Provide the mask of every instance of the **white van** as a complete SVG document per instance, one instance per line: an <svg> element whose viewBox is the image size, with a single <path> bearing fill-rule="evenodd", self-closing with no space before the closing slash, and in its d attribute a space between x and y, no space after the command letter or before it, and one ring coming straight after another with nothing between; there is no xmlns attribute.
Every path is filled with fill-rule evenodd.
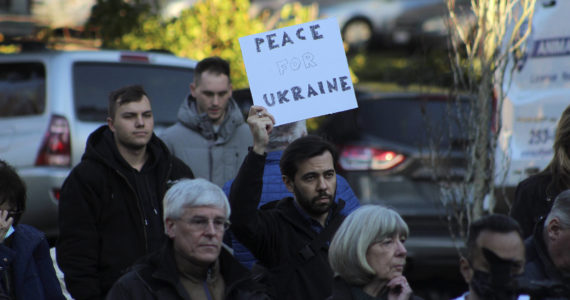
<svg viewBox="0 0 570 300"><path fill-rule="evenodd" d="M139 84L144 87L151 100L155 122L155 132L175 123L178 109L188 92L196 62L169 54L104 50L100 51L45 51L0 55L0 158L13 165L26 184L28 194L26 210L20 222L32 225L43 231L51 238L56 237L58 232L57 223L58 203L60 188L70 171L81 160L88 135L105 122L107 114L108 96L111 91L127 85Z"/></svg>
<svg viewBox="0 0 570 300"><path fill-rule="evenodd" d="M526 53L524 58L518 62L512 75L507 72L504 82L506 96L502 108L502 125L496 151L496 168L495 185L500 188L505 187L508 194L514 193L514 189L520 181L544 169L551 159L553 154L552 146L554 141L556 127L561 114L570 103L570 24L570 19L567 14L570 10L570 1L537 0L532 25L531 33L526 42Z"/></svg>

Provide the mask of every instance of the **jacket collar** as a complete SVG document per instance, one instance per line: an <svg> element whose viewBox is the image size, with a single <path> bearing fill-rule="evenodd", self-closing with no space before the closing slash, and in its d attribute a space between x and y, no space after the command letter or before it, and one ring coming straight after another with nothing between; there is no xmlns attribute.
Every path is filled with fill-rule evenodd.
<svg viewBox="0 0 570 300"><path fill-rule="evenodd" d="M12 244L13 250L18 253L18 257L24 258L28 258L32 257L33 253L36 249L37 245L45 238L44 234L39 231L28 225L22 224L14 225L14 230Z"/></svg>
<svg viewBox="0 0 570 300"><path fill-rule="evenodd" d="M562 281L563 279L561 273L557 269L551 259L548 252L544 239L543 231L544 227L545 219L540 220L535 226L531 244L536 252L537 256L541 263L548 278L555 280Z"/></svg>
<svg viewBox="0 0 570 300"><path fill-rule="evenodd" d="M350 290L350 285L343 279L339 276L335 276L332 289L332 294L331 299L335 300L339 299L348 300L353 299L353 297Z"/></svg>
<svg viewBox="0 0 570 300"><path fill-rule="evenodd" d="M161 249L159 252L149 258L149 263L154 270L152 274L152 278L166 283L175 288L180 295L186 295L186 292L179 279L179 276L174 257L173 241L169 239ZM218 259L221 275L223 276L226 287L224 292L227 294L232 291L234 287L251 278L249 271L234 258L223 246Z"/></svg>
<svg viewBox="0 0 570 300"><path fill-rule="evenodd" d="M281 212L281 214L285 220L286 220L293 226L299 230L303 231L309 236L313 236L317 233L311 229L311 223L307 219L299 210L294 202L294 198L290 197L286 197L281 200L270 202L266 204L261 207L262 210L270 209L274 208ZM338 198L338 202L333 202L327 220L331 220L338 217L342 217L340 213L343 208L344 208L345 204L344 200Z"/></svg>

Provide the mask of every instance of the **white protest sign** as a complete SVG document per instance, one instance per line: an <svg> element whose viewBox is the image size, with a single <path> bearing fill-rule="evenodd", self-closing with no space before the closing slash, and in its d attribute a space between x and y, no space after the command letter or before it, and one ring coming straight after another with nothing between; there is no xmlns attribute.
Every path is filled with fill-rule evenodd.
<svg viewBox="0 0 570 300"><path fill-rule="evenodd" d="M252 95L254 104L266 107L275 118L277 126L283 124L350 109L358 107L338 24L335 18L329 18L283 28L275 30L239 38L240 44Z"/></svg>

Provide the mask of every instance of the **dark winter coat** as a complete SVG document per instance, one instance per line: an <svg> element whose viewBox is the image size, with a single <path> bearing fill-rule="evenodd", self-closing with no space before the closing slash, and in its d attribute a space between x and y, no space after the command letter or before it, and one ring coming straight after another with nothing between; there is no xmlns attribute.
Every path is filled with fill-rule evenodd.
<svg viewBox="0 0 570 300"><path fill-rule="evenodd" d="M165 239L162 221L162 199L170 181L185 177L194 178L190 168L170 154L164 144L154 134L146 147L150 157L140 173L132 168L119 153L111 131L103 125L89 136L85 152L80 163L73 169L63 185L59 204L59 225L60 233L57 245L57 261L65 276L66 286L71 295L78 300L103 298L114 283L137 259L160 248ZM133 178L140 175L149 178L138 190L133 183ZM143 197L152 201L151 203L143 201Z"/></svg>
<svg viewBox="0 0 570 300"><path fill-rule="evenodd" d="M546 245L544 242L543 232L544 228L544 220L541 220L536 226L532 236L525 240L526 258L524 277L529 280L542 281L546 281L553 284L565 285L570 292L570 278L564 278L561 272L557 270L548 253ZM566 298L556 298L545 298L545 300L568 299Z"/></svg>
<svg viewBox="0 0 570 300"><path fill-rule="evenodd" d="M294 198L283 198L273 208L257 210L263 183L262 177L265 163L265 157L250 150L232 186L230 195L232 231L239 241L243 243L268 270L267 282L273 290L276 299L304 299L319 300L326 299L331 293L333 273L328 262L328 246L317 250L314 255L307 260L301 256L300 251L318 235L311 227L311 223L301 213L294 203ZM329 223L333 223L336 218L345 218L340 213L345 203L340 199L338 204L334 204L330 216Z"/></svg>
<svg viewBox="0 0 570 300"><path fill-rule="evenodd" d="M174 257L173 247L171 242L167 242L165 246L158 252L151 255L133 267L131 271L119 279L107 296L107 300L191 300L183 285L179 279L179 275ZM264 287L252 280L251 275L248 270L235 260L228 251L223 248L219 256L220 264L220 272L224 280L225 286L225 300L268 300L270 299L266 292Z"/></svg>
<svg viewBox="0 0 570 300"><path fill-rule="evenodd" d="M532 235L535 224L542 218L546 217L552 206L554 199L561 191L556 189L548 191L548 187L552 180L552 176L548 173L542 173L531 176L519 183L515 192L515 198L509 215L514 218L519 224L523 232L523 237L526 238Z"/></svg>
<svg viewBox="0 0 570 300"><path fill-rule="evenodd" d="M10 287L14 291L6 291L14 295L16 299L53 300L60 300L65 299L62 293L60 285L55 272L49 250L49 245L43 233L28 225L16 225L14 233L10 237L9 243L0 244L0 274L2 277L2 284L5 284L4 280L8 277L11 279L12 283ZM7 272L11 272L11 274L4 274Z"/></svg>
<svg viewBox="0 0 570 300"><path fill-rule="evenodd" d="M387 299L387 295L385 295L375 298L368 295L364 295L362 291L356 296L352 289L359 289L361 288L352 286L340 277L338 276L334 279L332 295L326 300L363 300L374 299L383 300ZM410 300L424 300L417 296L413 295L410 298Z"/></svg>
<svg viewBox="0 0 570 300"><path fill-rule="evenodd" d="M293 196L287 189L282 180L282 175L280 169L279 164L283 151L272 151L267 154L263 175L263 185L260 202L258 208L270 202ZM345 178L337 174L337 178L336 203L340 199L345 200L345 205L341 213L346 216L360 206L359 200L357 198ZM234 251L235 258L250 269L256 261L255 257L237 240L233 234L229 231L231 235L231 245ZM224 184L223 191L229 196L230 190L233 179Z"/></svg>

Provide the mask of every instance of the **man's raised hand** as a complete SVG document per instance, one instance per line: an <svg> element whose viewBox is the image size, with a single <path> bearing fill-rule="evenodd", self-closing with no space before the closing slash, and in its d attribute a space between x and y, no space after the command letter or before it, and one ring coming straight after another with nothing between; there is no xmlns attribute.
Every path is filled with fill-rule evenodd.
<svg viewBox="0 0 570 300"><path fill-rule="evenodd" d="M253 105L250 109L248 115L247 122L249 126L254 140L253 151L261 155L265 153L267 145L269 141L269 135L273 128L275 122L274 118L264 107L260 106Z"/></svg>

